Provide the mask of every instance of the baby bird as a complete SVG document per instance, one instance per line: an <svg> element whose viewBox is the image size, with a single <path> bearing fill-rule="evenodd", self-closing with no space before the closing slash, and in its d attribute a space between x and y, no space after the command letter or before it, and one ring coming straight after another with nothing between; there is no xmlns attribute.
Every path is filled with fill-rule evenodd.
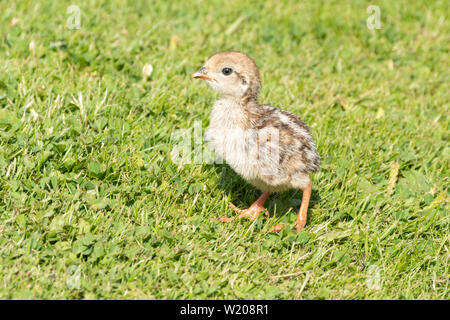
<svg viewBox="0 0 450 320"><path fill-rule="evenodd" d="M256 219L265 209L264 202L272 192L279 192L289 189L301 189L303 193L302 202L296 222L296 228L298 232L303 229L306 223L308 206L312 189L310 173L320 170L320 159L308 126L295 115L291 113L269 105L262 105L258 103L258 96L261 86L259 72L254 60L242 52L231 51L217 53L208 59L204 66L193 74L193 78L204 79L213 89L219 93L219 97L214 104L205 138L216 154L225 160L233 170L254 186L264 192L248 209L242 210L230 203L230 207L237 213L240 218ZM281 230L282 226L274 226L273 232ZM221 221L228 222L232 219L223 217Z"/></svg>

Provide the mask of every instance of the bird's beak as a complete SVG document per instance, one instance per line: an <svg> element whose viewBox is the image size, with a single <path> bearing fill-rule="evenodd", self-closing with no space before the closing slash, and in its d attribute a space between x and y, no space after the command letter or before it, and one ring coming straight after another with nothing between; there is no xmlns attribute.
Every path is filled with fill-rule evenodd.
<svg viewBox="0 0 450 320"><path fill-rule="evenodd" d="M208 74L208 70L204 67L202 67L202 68L192 74L192 78L195 78L208 80L212 80L213 79L206 74Z"/></svg>

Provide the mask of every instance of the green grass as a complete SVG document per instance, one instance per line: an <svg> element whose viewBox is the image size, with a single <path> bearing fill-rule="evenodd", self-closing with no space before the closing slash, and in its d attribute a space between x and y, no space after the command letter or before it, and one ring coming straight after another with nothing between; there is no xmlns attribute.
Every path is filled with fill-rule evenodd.
<svg viewBox="0 0 450 320"><path fill-rule="evenodd" d="M449 72L449 29L448 1L352 1L307 1L303 3L293 1L152 1L78 1L1 1L0 8L0 298L81 299L191 298L360 299L449 299ZM191 80L190 75L212 53L231 49L244 51L255 59L260 68L263 82L261 101L293 111L311 126L324 168L313 177L313 195L306 229L298 234L293 229L302 193L296 190L271 196L267 202L271 217L261 216L253 226L246 220L223 225L216 218L234 214L227 207L228 200L243 208L250 205L260 194L225 165L177 165L170 159L171 134L179 129L189 129L199 119L205 129L215 95L203 82ZM366 26L368 4L380 5L382 29L370 31ZM81 29L72 31L67 25L67 6L75 4L81 8ZM278 234L269 233L270 228L281 221L290 227ZM149 62L155 70L149 79L142 78L142 67Z"/></svg>

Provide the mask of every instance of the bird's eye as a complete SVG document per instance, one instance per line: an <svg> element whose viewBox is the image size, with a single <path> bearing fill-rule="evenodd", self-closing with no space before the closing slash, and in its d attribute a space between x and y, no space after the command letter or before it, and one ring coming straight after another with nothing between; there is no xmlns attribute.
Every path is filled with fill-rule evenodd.
<svg viewBox="0 0 450 320"><path fill-rule="evenodd" d="M227 76L231 74L233 70L231 68L227 67L226 67L222 69L222 73Z"/></svg>

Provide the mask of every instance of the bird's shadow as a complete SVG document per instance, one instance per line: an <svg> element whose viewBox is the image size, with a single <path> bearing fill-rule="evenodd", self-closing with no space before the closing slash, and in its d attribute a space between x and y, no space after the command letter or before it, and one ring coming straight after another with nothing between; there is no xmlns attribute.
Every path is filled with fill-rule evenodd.
<svg viewBox="0 0 450 320"><path fill-rule="evenodd" d="M244 209L250 207L251 204L256 201L261 194L261 191L248 183L237 174L228 165L224 164L225 165L215 165L214 169L220 177L218 184L218 188L224 191L228 198L228 200L239 208ZM274 216L277 218L288 214L288 220L293 221L297 216L302 200L302 190L292 190L271 194L267 200L265 205L270 216ZM311 214L311 209L320 199L320 193L313 188L309 205L308 214Z"/></svg>

